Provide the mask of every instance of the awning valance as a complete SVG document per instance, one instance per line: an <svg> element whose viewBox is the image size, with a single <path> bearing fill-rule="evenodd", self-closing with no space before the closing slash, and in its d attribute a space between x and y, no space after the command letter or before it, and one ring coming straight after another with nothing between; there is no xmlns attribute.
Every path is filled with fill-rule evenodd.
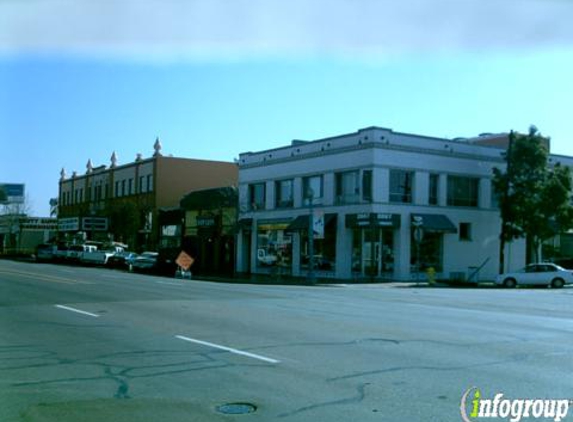
<svg viewBox="0 0 573 422"><path fill-rule="evenodd" d="M291 222L286 230L289 231L300 231L309 229L309 215L299 215ZM330 213L324 215L324 224L325 226L332 222L332 221L336 219L337 214Z"/></svg>
<svg viewBox="0 0 573 422"><path fill-rule="evenodd" d="M413 213L411 216L411 220L413 225L419 225L422 229L430 231L436 231L452 233L457 233L457 229L453 222L446 216L442 214L424 214Z"/></svg>

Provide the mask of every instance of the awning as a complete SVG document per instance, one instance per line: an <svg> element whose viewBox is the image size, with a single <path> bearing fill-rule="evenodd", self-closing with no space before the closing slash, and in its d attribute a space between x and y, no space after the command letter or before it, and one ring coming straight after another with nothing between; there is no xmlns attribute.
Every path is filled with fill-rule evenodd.
<svg viewBox="0 0 573 422"><path fill-rule="evenodd" d="M446 216L441 214L411 214L412 223L416 222L420 222L420 227L425 230L432 231L437 231L451 233L457 233L457 229L453 222Z"/></svg>
<svg viewBox="0 0 573 422"><path fill-rule="evenodd" d="M379 227L400 228L400 214L380 213L362 213L360 214L346 214L345 224L347 228L372 228Z"/></svg>
<svg viewBox="0 0 573 422"><path fill-rule="evenodd" d="M295 218L289 225L285 231L300 231L309 229L309 215L300 215ZM331 213L324 215L324 224L325 226L332 222L336 218L337 214Z"/></svg>

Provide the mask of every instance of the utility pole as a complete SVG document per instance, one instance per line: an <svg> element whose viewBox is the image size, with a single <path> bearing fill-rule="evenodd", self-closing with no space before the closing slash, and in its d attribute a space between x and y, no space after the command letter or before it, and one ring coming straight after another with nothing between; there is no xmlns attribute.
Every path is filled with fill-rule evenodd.
<svg viewBox="0 0 573 422"><path fill-rule="evenodd" d="M506 154L507 160L506 178L507 180L503 194L503 200L501 206L501 227L500 240L499 263L499 274L504 273L505 259L506 230L507 221L506 220L506 216L508 208L508 201L512 179L511 167L512 161L512 145L514 141L515 135L514 131L512 130L509 135L509 142Z"/></svg>
<svg viewBox="0 0 573 422"><path fill-rule="evenodd" d="M307 276L309 284L315 284L314 265L314 214L313 203L314 193L313 189L309 187L307 191L307 196L309 203L309 215L308 238L308 244L309 264L308 272Z"/></svg>

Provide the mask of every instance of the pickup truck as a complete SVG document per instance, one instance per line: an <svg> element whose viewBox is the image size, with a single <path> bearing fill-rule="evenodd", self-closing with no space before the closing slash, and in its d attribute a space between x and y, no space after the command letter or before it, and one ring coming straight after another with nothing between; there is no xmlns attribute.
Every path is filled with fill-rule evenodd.
<svg viewBox="0 0 573 422"><path fill-rule="evenodd" d="M89 251L82 253L80 260L83 264L106 265L110 257L114 256L116 253L123 252L122 248L116 246L111 248L101 250Z"/></svg>

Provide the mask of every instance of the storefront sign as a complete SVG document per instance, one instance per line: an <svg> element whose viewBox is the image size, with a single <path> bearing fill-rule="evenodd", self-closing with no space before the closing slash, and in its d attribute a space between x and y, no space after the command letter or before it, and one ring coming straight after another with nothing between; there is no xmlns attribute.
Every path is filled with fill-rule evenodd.
<svg viewBox="0 0 573 422"><path fill-rule="evenodd" d="M346 226L350 228L370 228L381 227L400 228L400 214L382 213L360 213L358 214L350 214L346 216Z"/></svg>
<svg viewBox="0 0 573 422"><path fill-rule="evenodd" d="M213 228L217 225L216 218L213 216L197 216L196 219L197 227L201 229L206 229Z"/></svg>
<svg viewBox="0 0 573 422"><path fill-rule="evenodd" d="M73 217L69 218L60 218L58 221L58 230L63 232L70 231L79 231L80 227L80 221L79 217Z"/></svg>
<svg viewBox="0 0 573 422"><path fill-rule="evenodd" d="M82 220L82 229L86 231L107 231L108 227L108 219L103 217L84 217Z"/></svg>

